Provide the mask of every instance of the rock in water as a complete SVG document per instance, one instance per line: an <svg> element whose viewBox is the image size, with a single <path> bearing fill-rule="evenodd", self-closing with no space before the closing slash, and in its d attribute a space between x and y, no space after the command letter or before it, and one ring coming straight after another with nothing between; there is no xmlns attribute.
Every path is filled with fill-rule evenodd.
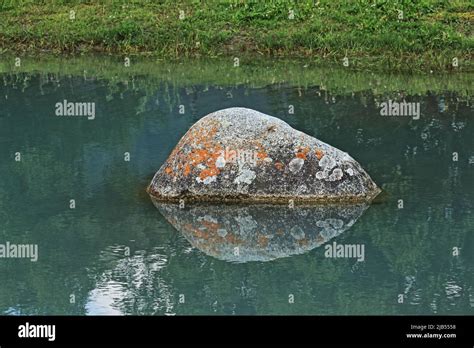
<svg viewBox="0 0 474 348"><path fill-rule="evenodd" d="M357 162L346 153L302 132L294 129L280 119L246 108L228 108L207 115L194 124L182 138L154 177L147 192L156 199L163 201L213 201L287 203L291 199L298 201L330 202L337 201L370 201L381 191Z"/></svg>

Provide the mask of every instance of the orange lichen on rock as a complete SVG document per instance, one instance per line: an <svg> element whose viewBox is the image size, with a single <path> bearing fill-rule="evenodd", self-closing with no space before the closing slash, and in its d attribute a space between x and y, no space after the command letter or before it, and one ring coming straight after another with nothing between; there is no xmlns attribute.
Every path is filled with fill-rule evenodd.
<svg viewBox="0 0 474 348"><path fill-rule="evenodd" d="M219 124L215 124L211 127L201 128L194 129L186 134L187 135L183 138L185 143L199 146L197 148L193 148L187 155L180 155L180 162L178 165L178 171L182 172L186 178L192 171L193 168L203 164L206 168L202 169L198 176L202 181L208 177L214 176L220 173L220 171L215 164L218 157L222 155L222 147L214 142L214 138L218 130Z"/></svg>
<svg viewBox="0 0 474 348"><path fill-rule="evenodd" d="M194 237L204 239L208 239L209 237L208 233L205 231L203 231L195 227L193 224L188 223L182 226L187 232L191 233Z"/></svg>
<svg viewBox="0 0 474 348"><path fill-rule="evenodd" d="M316 149L315 152L317 159L320 160L324 155L323 151L319 149Z"/></svg>
<svg viewBox="0 0 474 348"><path fill-rule="evenodd" d="M308 154L310 150L309 147L304 147L300 146L300 148L299 146L295 155L295 157L300 158L306 160L307 158L307 154Z"/></svg>
<svg viewBox="0 0 474 348"><path fill-rule="evenodd" d="M186 163L185 166L184 171L183 173L186 178L190 173L191 171L191 167L189 163Z"/></svg>
<svg viewBox="0 0 474 348"><path fill-rule="evenodd" d="M229 233L225 236L225 240L230 243L233 244L240 245L238 244L243 244L243 241L239 238L233 233Z"/></svg>
<svg viewBox="0 0 474 348"><path fill-rule="evenodd" d="M320 244L325 242L324 236L323 238L321 235L322 234L318 234L316 238L316 242Z"/></svg>
<svg viewBox="0 0 474 348"><path fill-rule="evenodd" d="M308 239L305 238L298 241L299 246L302 246L303 247L308 245L309 243Z"/></svg>
<svg viewBox="0 0 474 348"><path fill-rule="evenodd" d="M221 155L221 151L219 150L215 150L218 148L214 148L212 153L209 153L206 162L207 168L204 169L200 172L199 177L202 180L206 179L206 178L218 175L220 171L216 166L216 162L217 158Z"/></svg>
<svg viewBox="0 0 474 348"><path fill-rule="evenodd" d="M304 153L299 152L295 155L298 159L299 158L306 160L307 158L306 154Z"/></svg>
<svg viewBox="0 0 474 348"><path fill-rule="evenodd" d="M260 235L258 238L258 242L257 240L258 245L262 247L266 247L267 246L269 241L268 237L264 236L265 235Z"/></svg>
<svg viewBox="0 0 474 348"><path fill-rule="evenodd" d="M260 162L264 160L264 159L268 157L268 155L263 145L259 142L254 142L255 150L256 148L255 155L255 156L258 162Z"/></svg>
<svg viewBox="0 0 474 348"><path fill-rule="evenodd" d="M165 169L165 173L168 173L166 174L171 175L172 171L173 172L171 167L166 167Z"/></svg>
<svg viewBox="0 0 474 348"><path fill-rule="evenodd" d="M218 223L216 223L204 220L205 221L201 221L201 225L203 225L209 233L216 234L217 236L217 232L221 227L222 226Z"/></svg>
<svg viewBox="0 0 474 348"><path fill-rule="evenodd" d="M209 154L207 150L205 149L193 149L191 153L189 155L190 164L195 166L203 162L208 158Z"/></svg>

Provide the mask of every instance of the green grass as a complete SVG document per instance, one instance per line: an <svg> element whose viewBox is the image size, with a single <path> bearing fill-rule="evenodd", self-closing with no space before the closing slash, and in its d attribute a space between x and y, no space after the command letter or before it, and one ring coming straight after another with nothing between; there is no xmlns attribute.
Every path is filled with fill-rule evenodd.
<svg viewBox="0 0 474 348"><path fill-rule="evenodd" d="M300 57L312 63L328 63L342 66L344 56L349 59L349 68L364 69L443 71L453 70L472 71L474 6L472 1L389 1L325 1L291 0L255 1L195 1L143 1L17 0L0 0L0 51L12 53L39 53L72 54L98 52L125 55L151 55L168 59L227 56L232 57ZM459 60L458 68L451 66L454 56ZM289 19L290 10L294 10L294 19ZM74 11L76 19L70 19L70 11ZM185 19L179 19L181 10Z"/></svg>
<svg viewBox="0 0 474 348"><path fill-rule="evenodd" d="M132 80L135 87L155 93L157 84L164 81L175 87L184 87L196 85L230 87L245 85L255 88L278 84L303 90L317 85L324 91L339 95L349 95L356 92L371 91L376 96L394 97L401 92L411 95L425 95L429 93L441 94L450 91L454 92L463 100L472 100L473 72L459 74L445 73L430 74L418 73L402 74L396 73L353 71L340 66L334 67L321 67L315 64L309 64L304 60L286 59L270 60L263 58L257 59L248 57L243 59L239 67L234 67L232 58L167 60L148 57L140 57L132 58L130 67L124 68L124 60L118 57L97 56L53 57L46 55L38 57L22 57L20 68L15 66L15 56L8 56L0 61L0 74L12 74L20 88L25 87L24 80L30 78L31 73L37 73L46 76L80 76L86 78L97 78L106 80L113 84L128 84Z"/></svg>

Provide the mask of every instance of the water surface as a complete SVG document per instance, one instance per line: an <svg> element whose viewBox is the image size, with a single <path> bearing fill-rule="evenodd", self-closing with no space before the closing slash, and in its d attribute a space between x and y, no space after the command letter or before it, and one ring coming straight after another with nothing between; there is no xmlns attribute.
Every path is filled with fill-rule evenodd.
<svg viewBox="0 0 474 348"><path fill-rule="evenodd" d="M120 62L109 62L100 72L94 71L96 60L82 65L60 61L52 65L39 62L31 69L20 70L7 64L2 68L0 92L0 242L38 244L39 256L37 263L26 259L0 259L0 314L137 314L141 315L204 314L473 314L474 302L473 131L472 86L468 77L376 75L300 67L297 71L283 67L281 74L256 63L241 73L214 63L202 68L196 63L185 63L152 72L157 63L143 63L142 70L122 75ZM384 191L382 199L356 213L354 218L333 223L335 211L298 211L300 229L292 229L293 214L286 209L231 207L197 207L168 212L182 222L189 218L189 225L221 219L269 227L264 235L247 235L248 258L233 257L234 245L222 245L222 239L209 240L199 234L188 236L158 211L144 191L146 186L183 134L195 121L213 111L232 106L248 107L280 118L296 128L347 152L358 161ZM55 116L55 104L64 100L96 102L95 119ZM403 99L420 103L421 118L380 116L380 102ZM364 245L365 259L326 257L325 244L330 243ZM325 227L338 231L323 238L317 232L318 222L329 219ZM70 199L75 199L75 209L70 209ZM309 238L305 245L301 232ZM22 161L15 161L18 152Z"/></svg>

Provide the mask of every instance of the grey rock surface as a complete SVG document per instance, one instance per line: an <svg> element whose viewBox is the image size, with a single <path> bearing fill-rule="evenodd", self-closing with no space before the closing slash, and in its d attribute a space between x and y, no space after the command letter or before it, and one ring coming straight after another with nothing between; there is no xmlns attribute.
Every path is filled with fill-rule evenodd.
<svg viewBox="0 0 474 348"><path fill-rule="evenodd" d="M311 136L294 129L282 120L247 108L229 108L209 114L195 123L181 139L165 162L155 175L148 189L148 193L156 199L164 201L176 201L182 199L188 201L213 201L286 203L291 199L298 201L330 202L339 201L370 201L381 191L361 166L348 154Z"/></svg>
<svg viewBox="0 0 474 348"><path fill-rule="evenodd" d="M290 208L284 205L266 204L237 204L195 203L187 205L181 208L179 204L152 200L156 207L161 213L190 243L194 247L208 255L226 261L240 263L254 261L267 261L304 253L318 247L348 230L357 220L368 207L367 203L346 204L300 205Z"/></svg>

